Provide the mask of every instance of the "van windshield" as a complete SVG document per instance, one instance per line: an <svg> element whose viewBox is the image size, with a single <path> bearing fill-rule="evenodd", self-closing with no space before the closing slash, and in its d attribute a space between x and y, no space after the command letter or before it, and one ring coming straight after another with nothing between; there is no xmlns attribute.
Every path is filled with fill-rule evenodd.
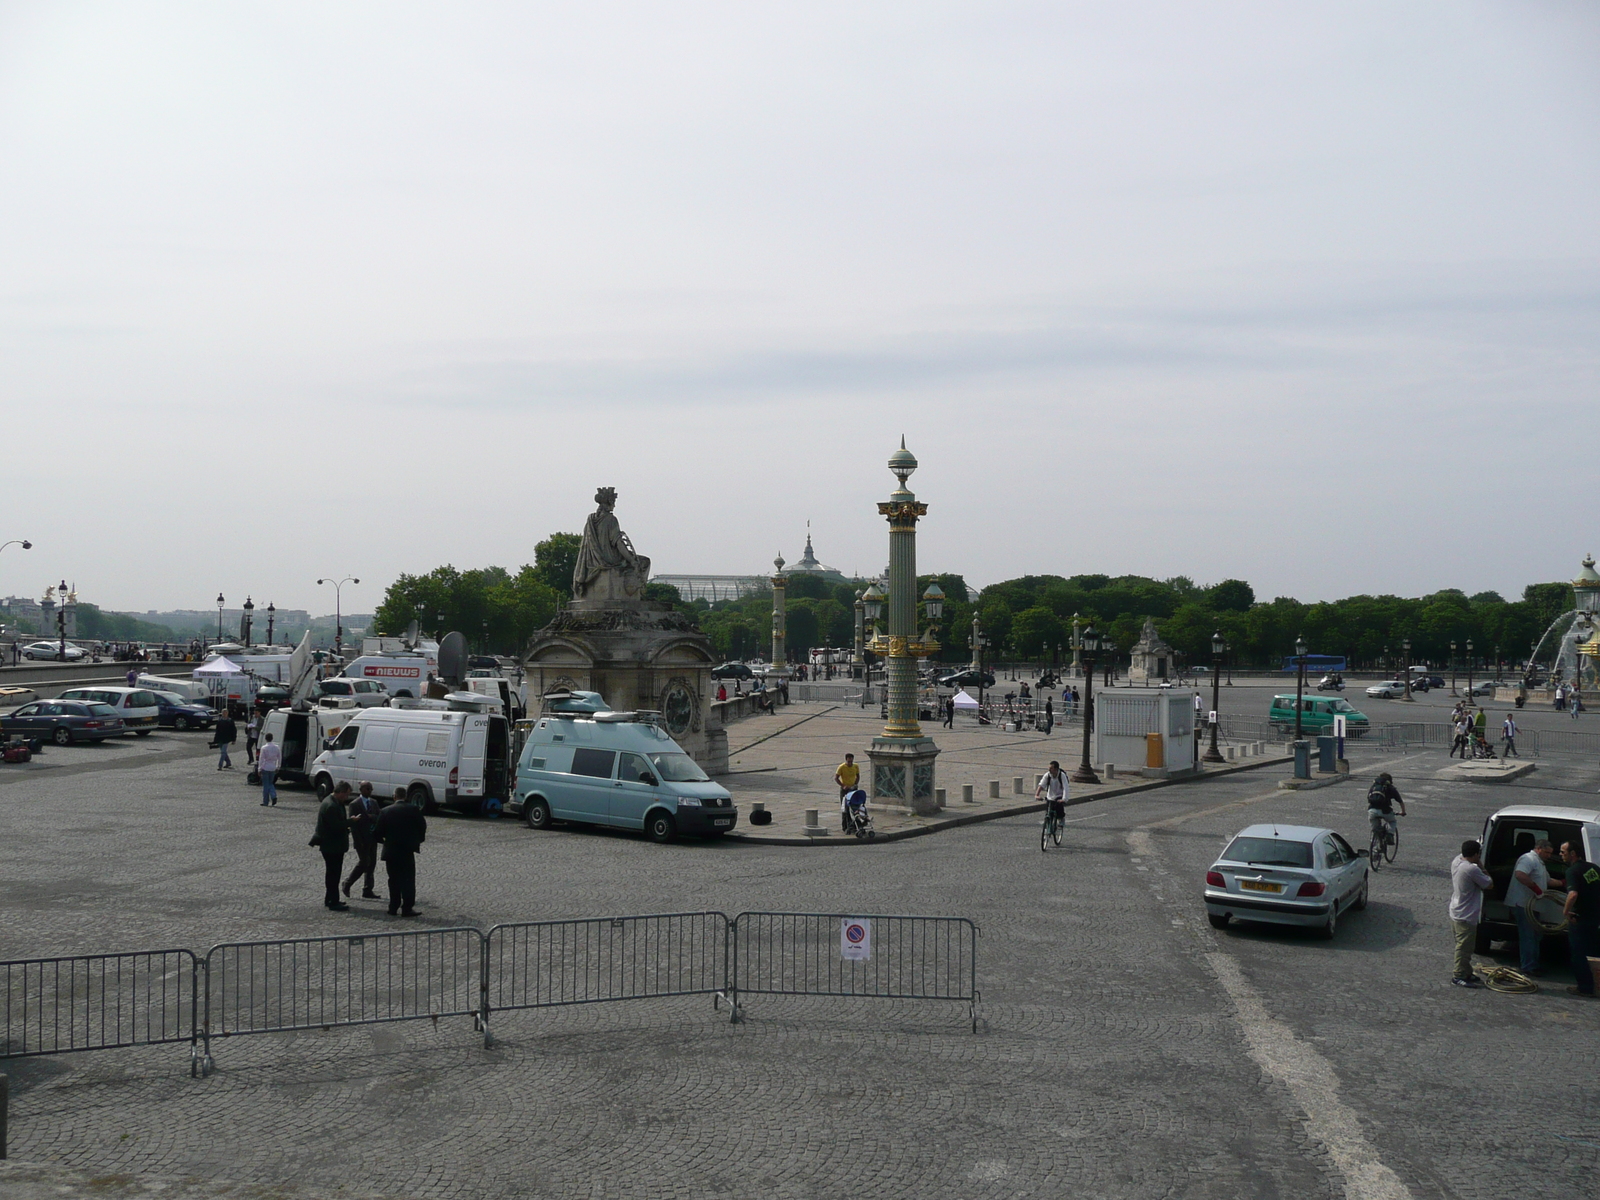
<svg viewBox="0 0 1600 1200"><path fill-rule="evenodd" d="M649 755L650 760L654 763L663 781L684 782L707 781L709 778L689 756L683 753L656 753Z"/></svg>

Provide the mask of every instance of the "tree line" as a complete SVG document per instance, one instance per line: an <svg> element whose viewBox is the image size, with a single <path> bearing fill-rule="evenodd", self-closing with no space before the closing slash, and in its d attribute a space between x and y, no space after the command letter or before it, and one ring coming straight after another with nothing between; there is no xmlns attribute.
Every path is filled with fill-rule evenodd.
<svg viewBox="0 0 1600 1200"><path fill-rule="evenodd" d="M988 586L971 602L960 574L919 576L918 593L936 581L947 596L936 661L967 662L972 616L979 617L988 662L1004 659L1048 663L1070 659L1072 620L1092 623L1119 656L1131 650L1146 619L1155 618L1162 638L1193 663L1209 663L1213 632L1223 633L1234 666L1278 668L1302 635L1311 654L1344 655L1356 667L1390 668L1399 663L1403 639L1410 637L1412 662L1446 665L1455 641L1457 659L1465 660L1468 639L1478 663L1522 663L1553 620L1572 606L1571 585L1561 582L1529 584L1519 600L1508 601L1497 593L1446 589L1416 598L1362 595L1308 604L1286 597L1258 602L1250 583L1232 578L1204 587L1183 576L1162 580L1130 575L1029 575ZM424 575L403 575L390 585L377 612L377 631L399 635L415 620L428 633L459 629L479 652L518 655L570 597L572 571L581 538L574 533L554 533L536 545L534 561L512 572L499 566L460 570L446 564ZM732 600L685 600L672 585L650 583L645 596L690 616L723 659L765 657L771 649L771 589ZM786 583L787 643L791 656L802 659L815 647L850 647L854 642L855 601L865 583L840 584L798 574Z"/></svg>

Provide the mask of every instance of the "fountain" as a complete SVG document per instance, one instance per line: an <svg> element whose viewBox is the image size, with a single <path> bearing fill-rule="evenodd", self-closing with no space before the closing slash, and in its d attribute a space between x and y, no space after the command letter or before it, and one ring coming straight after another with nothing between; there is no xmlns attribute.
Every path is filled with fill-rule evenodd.
<svg viewBox="0 0 1600 1200"><path fill-rule="evenodd" d="M1579 576L1573 582L1574 608L1556 617L1534 648L1527 671L1531 676L1544 661L1543 650L1554 636L1554 652L1548 677L1548 686L1551 691L1556 683L1577 684L1580 691L1593 692L1600 681L1596 676L1600 663L1592 647L1600 627L1600 573L1596 573L1594 557L1585 557Z"/></svg>

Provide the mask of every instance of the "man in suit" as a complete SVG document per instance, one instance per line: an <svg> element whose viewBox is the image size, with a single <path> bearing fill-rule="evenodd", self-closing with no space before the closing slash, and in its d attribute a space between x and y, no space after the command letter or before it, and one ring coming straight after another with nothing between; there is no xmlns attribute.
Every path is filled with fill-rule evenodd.
<svg viewBox="0 0 1600 1200"><path fill-rule="evenodd" d="M339 897L339 886L343 859L349 848L350 830L347 806L350 800L350 791L348 783L341 781L319 807L314 835L310 844L320 849L325 863L325 906L333 910L344 910L348 908Z"/></svg>
<svg viewBox="0 0 1600 1200"><path fill-rule="evenodd" d="M404 788L397 788L394 802L379 813L375 826L376 840L383 844L382 859L385 864L389 888L388 909L389 915L415 916L415 857L426 837L426 820L419 808L411 802Z"/></svg>
<svg viewBox="0 0 1600 1200"><path fill-rule="evenodd" d="M364 876L364 887L361 896L366 899L380 899L374 888L374 874L377 858L376 823L380 810L370 782L364 781L359 786L359 793L349 806L350 831L358 862L342 883L343 896L349 898L354 882Z"/></svg>

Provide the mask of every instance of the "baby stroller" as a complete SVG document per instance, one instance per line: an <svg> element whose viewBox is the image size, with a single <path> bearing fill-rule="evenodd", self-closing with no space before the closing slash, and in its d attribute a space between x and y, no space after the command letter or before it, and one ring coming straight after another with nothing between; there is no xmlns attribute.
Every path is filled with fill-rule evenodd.
<svg viewBox="0 0 1600 1200"><path fill-rule="evenodd" d="M1471 754L1474 759L1494 759L1498 757L1483 735L1473 732L1471 744Z"/></svg>
<svg viewBox="0 0 1600 1200"><path fill-rule="evenodd" d="M853 834L859 839L875 838L876 831L872 827L872 818L867 806L867 794L858 788L841 798L841 811L842 827L847 834Z"/></svg>

